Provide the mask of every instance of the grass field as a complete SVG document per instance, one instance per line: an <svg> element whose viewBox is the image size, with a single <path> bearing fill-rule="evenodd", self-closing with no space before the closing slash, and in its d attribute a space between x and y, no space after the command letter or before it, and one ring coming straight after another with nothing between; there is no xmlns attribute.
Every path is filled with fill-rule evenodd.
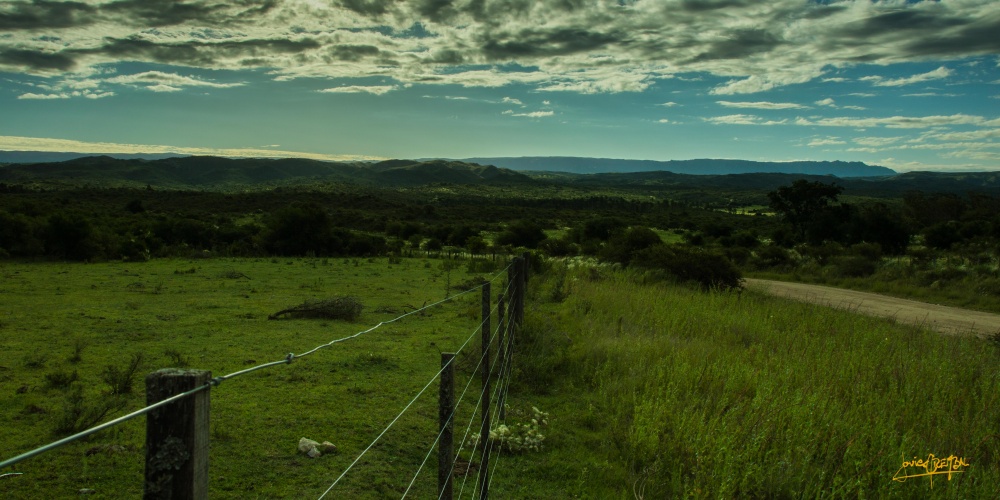
<svg viewBox="0 0 1000 500"><path fill-rule="evenodd" d="M1000 483L1000 378L996 371L1000 350L989 342L938 335L885 321L744 292L716 294L645 281L642 275L608 269L554 267L530 280L525 329L519 341L510 402L517 420L533 405L551 414L542 452L500 456L492 491L500 498L830 497L993 498ZM493 273L480 268L470 274L464 262L433 260L214 259L92 264L0 263L0 447L2 460L51 441L76 388L81 387L86 409L108 399L107 365L124 367L134 353L143 353L143 374L167 366L187 365L220 375L310 349L446 297L446 289ZM455 351L479 324L479 293L472 293L305 358L230 380L212 390L210 489L212 498L307 498L319 496L437 372L441 351ZM7 498L67 498L93 488L92 498L137 497L142 491L144 419L139 419L15 466L23 475L0 479L0 496ZM337 486L332 498L400 498L436 436L436 382ZM351 294L367 305L359 321L267 320L268 315L306 300ZM929 454L964 457L970 464L949 481L943 476L893 481L903 461ZM299 437L335 442L340 452L311 460L295 452ZM409 493L412 498L435 497L436 469L433 455ZM141 378L117 415L144 406ZM477 355L459 358L459 392L468 379ZM456 427L464 429L472 408L463 402Z"/></svg>
<svg viewBox="0 0 1000 500"><path fill-rule="evenodd" d="M467 273L464 267L446 271L442 261L404 260L392 265L385 260L282 259L278 260L159 260L143 263L72 264L2 264L0 292L0 416L4 459L52 441L74 387L81 387L86 409L108 399L109 385L100 378L108 365L125 366L133 353L142 353L142 371L124 407L108 414L109 418L144 406L143 375L156 369L179 365L208 370L219 376L310 349L446 297L446 288L490 273ZM211 486L213 497L252 498L318 496L439 370L441 351L455 351L479 325L480 297L478 291L302 359L228 381L211 391ZM85 487L106 498L141 496L145 419L139 418L89 439L23 462L15 468L24 475L0 479L0 496L7 498L68 497ZM396 497L406 488L436 433L436 383L338 486L337 496ZM355 323L323 320L267 320L269 314L304 301L338 295L356 295L367 307ZM295 453L299 437L335 442L340 453L313 460ZM436 467L424 469L412 493L424 498L436 485Z"/></svg>

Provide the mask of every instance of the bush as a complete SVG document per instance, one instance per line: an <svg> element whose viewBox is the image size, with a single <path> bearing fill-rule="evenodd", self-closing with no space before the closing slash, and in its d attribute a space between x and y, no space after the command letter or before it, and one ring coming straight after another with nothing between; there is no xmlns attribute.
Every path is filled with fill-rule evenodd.
<svg viewBox="0 0 1000 500"><path fill-rule="evenodd" d="M644 227L634 227L614 236L600 252L600 258L606 261L619 263L624 265L628 265L637 253L648 248L659 245L663 245L662 239L655 232L648 228Z"/></svg>
<svg viewBox="0 0 1000 500"><path fill-rule="evenodd" d="M106 366L101 375L102 380L108 384L112 395L120 395L131 394L137 374L142 367L143 359L143 354L140 352L132 355L128 363L122 367L111 365Z"/></svg>
<svg viewBox="0 0 1000 500"><path fill-rule="evenodd" d="M635 254L632 264L641 268L664 270L681 282L695 282L703 289L729 289L742 287L742 276L740 272L731 261L722 255L687 246L669 246L661 244L646 249Z"/></svg>
<svg viewBox="0 0 1000 500"><path fill-rule="evenodd" d="M786 266L791 263L791 257L788 251L780 246L772 245L767 245L757 250L755 262L758 267L765 268L770 268Z"/></svg>
<svg viewBox="0 0 1000 500"><path fill-rule="evenodd" d="M53 429L54 435L67 435L74 434L87 429L102 421L108 413L122 409L127 403L126 398L116 397L107 397L96 403L88 403L83 393L83 387L79 382L71 384L65 402L62 406L62 413L57 417Z"/></svg>
<svg viewBox="0 0 1000 500"><path fill-rule="evenodd" d="M867 257L854 255L835 257L832 262L838 275L845 277L865 277L874 274L876 267L876 263Z"/></svg>

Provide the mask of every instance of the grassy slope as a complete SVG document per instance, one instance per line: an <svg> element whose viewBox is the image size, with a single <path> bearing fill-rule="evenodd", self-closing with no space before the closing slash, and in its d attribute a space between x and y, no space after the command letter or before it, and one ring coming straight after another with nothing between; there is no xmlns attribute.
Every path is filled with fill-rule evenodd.
<svg viewBox="0 0 1000 500"><path fill-rule="evenodd" d="M752 294L708 295L677 287L644 284L622 273L578 269L535 276L511 394L514 407L538 406L552 415L543 453L503 456L493 485L502 498L633 498L633 488L645 491L645 497L823 496L983 498L993 496L1000 481L1000 447L994 431L1000 423L998 349L984 342L935 335L883 321ZM171 364L166 349L178 350L193 366L222 374L305 350L394 316L372 312L377 306L417 305L443 297L447 277L437 261L404 260L402 264L311 259L281 259L89 264L0 264L0 413L3 459L49 441L51 425L64 403L64 390L46 386L45 375L60 370L77 371L93 400L105 389L99 371L141 349L150 370ZM478 293L416 318L410 318L298 361L225 382L212 393L211 489L213 498L317 497L436 372L440 350L455 350L478 324ZM141 488L143 421L139 418L123 427L19 464L23 476L0 480L0 496L14 498L71 497L81 488L94 488L97 498L138 497ZM434 386L336 488L337 498L399 498L434 438L436 413ZM368 308L359 323L266 320L266 315L306 299L347 293L360 296ZM932 491L925 477L899 484L891 481L903 458L929 454L965 456L973 465L949 482L939 476ZM336 442L341 453L312 460L294 453L301 436ZM415 498L434 496L434 456L410 493ZM88 342L79 364L67 361L77 337ZM119 443L125 450L86 455L87 449ZM473 363L468 357L459 362L461 388ZM459 408L460 429L470 418L467 404ZM142 406L141 382L128 408ZM452 284L472 275L452 270ZM232 269L253 279L221 277Z"/></svg>
<svg viewBox="0 0 1000 500"><path fill-rule="evenodd" d="M536 328L556 327L569 336L562 347L547 349L563 368L560 378L584 385L581 389L594 395L594 416L578 415L578 425L605 429L609 464L602 481L617 484L622 497L631 497L631 487L644 487L648 499L687 495L698 497L894 497L987 498L998 494L1000 441L994 431L1000 421L1000 379L995 370L1000 354L995 345L973 339L946 337L880 320L753 294L702 294L671 286L637 284L636 279L619 273L575 272L537 285L543 296L566 297L564 301L537 307ZM928 454L965 456L973 465L949 482L938 476L932 492L925 477L903 483L890 481L904 460Z"/></svg>

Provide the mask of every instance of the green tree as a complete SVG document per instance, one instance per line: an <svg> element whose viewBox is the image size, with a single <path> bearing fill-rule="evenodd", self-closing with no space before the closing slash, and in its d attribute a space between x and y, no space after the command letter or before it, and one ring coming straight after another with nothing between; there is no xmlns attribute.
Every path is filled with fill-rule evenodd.
<svg viewBox="0 0 1000 500"><path fill-rule="evenodd" d="M497 236L496 242L501 245L508 245L514 247L521 247L533 249L538 247L539 243L547 238L541 226L532 221L525 220L521 220L510 224L506 229Z"/></svg>
<svg viewBox="0 0 1000 500"><path fill-rule="evenodd" d="M322 207L315 203L297 203L280 210L272 216L265 232L264 241L264 246L267 251L279 255L313 255L322 256L331 255L339 252L340 241L336 241L330 217Z"/></svg>
<svg viewBox="0 0 1000 500"><path fill-rule="evenodd" d="M842 192L843 188L834 184L826 184L816 181L811 182L803 179L795 180L790 186L783 186L774 191L768 193L770 208L780 215L785 221L789 223L800 241L806 240L808 225L832 204Z"/></svg>

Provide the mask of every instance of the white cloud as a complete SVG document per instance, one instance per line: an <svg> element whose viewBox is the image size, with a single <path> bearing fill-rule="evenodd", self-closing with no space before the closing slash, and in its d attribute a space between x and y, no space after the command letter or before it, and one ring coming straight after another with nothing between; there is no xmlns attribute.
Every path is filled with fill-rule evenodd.
<svg viewBox="0 0 1000 500"><path fill-rule="evenodd" d="M201 79L191 76L185 76L177 74L158 71L147 71L147 72L125 75L121 75L105 79L105 82L128 85L153 84L148 88L153 91L153 87L160 89L155 91L165 91L161 89L168 87L178 89L182 87L194 87L227 88L237 87L245 85L244 83L219 83Z"/></svg>
<svg viewBox="0 0 1000 500"><path fill-rule="evenodd" d="M952 70L942 66L930 72L903 78L885 80L878 76L862 78L862 80L868 80L873 81L875 86L902 86L934 80L946 78L952 74Z"/></svg>
<svg viewBox="0 0 1000 500"><path fill-rule="evenodd" d="M831 137L832 138L820 139L814 139L809 142L807 146L813 147L817 147L833 145L843 145L848 143L840 139Z"/></svg>
<svg viewBox="0 0 1000 500"><path fill-rule="evenodd" d="M922 93L917 93L903 94L903 97L960 97L962 94L947 93L927 92Z"/></svg>
<svg viewBox="0 0 1000 500"><path fill-rule="evenodd" d="M166 145L132 144L105 142L91 142L63 139L10 136L0 136L0 150L62 152L69 151L83 153L119 153L123 154L158 153L172 153L192 155L209 155L233 157L306 158L328 161L367 160L383 160L387 158L358 155L338 155L251 148L212 148L182 147Z"/></svg>
<svg viewBox="0 0 1000 500"><path fill-rule="evenodd" d="M714 117L710 117L704 118L704 121L714 124L721 125L779 125L787 123L787 120L766 120L758 116L743 114L737 114Z"/></svg>
<svg viewBox="0 0 1000 500"><path fill-rule="evenodd" d="M549 110L547 111L538 111L523 113L516 113L512 110L506 110L501 114L517 117L523 117L536 118L549 117L554 115L554 111Z"/></svg>
<svg viewBox="0 0 1000 500"><path fill-rule="evenodd" d="M664 124L671 123L671 120L667 119L660 119L659 118L658 123Z"/></svg>
<svg viewBox="0 0 1000 500"><path fill-rule="evenodd" d="M896 143L902 139L901 137L858 137L853 139L854 142L863 146L874 147L884 147Z"/></svg>
<svg viewBox="0 0 1000 500"><path fill-rule="evenodd" d="M53 94L46 94L26 93L18 96L17 99L22 100L24 99L35 100L67 99L71 97L70 94L65 93Z"/></svg>
<svg viewBox="0 0 1000 500"><path fill-rule="evenodd" d="M912 129L959 125L983 125L989 122L983 117L961 114L946 116L933 116L915 117L897 116L882 118L861 118L847 117L817 118L809 119L800 117L796 119L795 124L805 126L846 127L861 128L881 127L903 129Z"/></svg>
<svg viewBox="0 0 1000 500"><path fill-rule="evenodd" d="M504 97L501 102L504 103L516 105L520 106L524 106L523 102L518 99L509 97Z"/></svg>
<svg viewBox="0 0 1000 500"><path fill-rule="evenodd" d="M670 107L674 107L678 105L676 102L675 102L669 101L671 102L666 102L659 104L657 104L657 106Z"/></svg>
<svg viewBox="0 0 1000 500"><path fill-rule="evenodd" d="M156 84L158 85L153 85L146 87L146 89L155 92L176 92L182 90L179 88L164 84Z"/></svg>
<svg viewBox="0 0 1000 500"><path fill-rule="evenodd" d="M831 98L826 98L821 100L815 101L815 105L821 106L836 107L835 100Z"/></svg>
<svg viewBox="0 0 1000 500"><path fill-rule="evenodd" d="M382 95L398 89L398 86L344 86L340 87L336 87L318 90L317 92L326 93L368 93L376 95Z"/></svg>
<svg viewBox="0 0 1000 500"><path fill-rule="evenodd" d="M725 95L742 94L762 92L773 89L779 84L754 75L741 80L730 80L725 84L712 89L710 93L716 95Z"/></svg>
<svg viewBox="0 0 1000 500"><path fill-rule="evenodd" d="M758 109L769 110L794 109L806 109L809 107L798 104L792 103L757 102L741 102L717 101L717 103L725 107L732 108Z"/></svg>

